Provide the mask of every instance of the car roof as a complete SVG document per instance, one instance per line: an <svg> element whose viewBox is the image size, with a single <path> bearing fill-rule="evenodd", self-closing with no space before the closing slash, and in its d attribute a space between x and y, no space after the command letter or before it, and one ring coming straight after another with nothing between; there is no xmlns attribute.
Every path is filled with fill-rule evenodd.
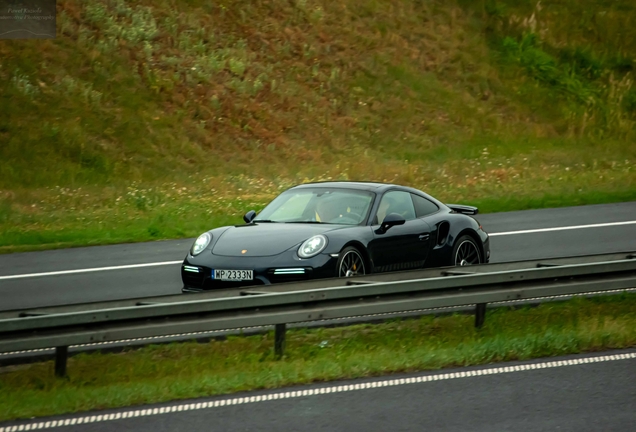
<svg viewBox="0 0 636 432"><path fill-rule="evenodd" d="M306 183L295 186L291 189L302 188L321 187L332 188L354 189L372 191L378 191L386 189L390 187L404 187L402 186L387 183L371 182L348 181L327 181L323 182L318 182Z"/></svg>
<svg viewBox="0 0 636 432"><path fill-rule="evenodd" d="M446 207L446 205L429 194L418 189L406 186L388 183L357 181L328 181L324 182L318 182L306 183L295 186L289 189L307 188L316 187L352 189L371 191L377 193L383 193L389 189L397 188L404 191L422 195L439 206L442 207Z"/></svg>

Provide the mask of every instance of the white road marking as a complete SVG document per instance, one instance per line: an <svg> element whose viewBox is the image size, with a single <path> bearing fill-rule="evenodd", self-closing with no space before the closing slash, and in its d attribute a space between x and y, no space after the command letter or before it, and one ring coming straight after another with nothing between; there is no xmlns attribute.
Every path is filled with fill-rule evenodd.
<svg viewBox="0 0 636 432"><path fill-rule="evenodd" d="M374 388L388 387L474 377L488 375L495 375L541 369L551 369L561 367L624 360L636 359L636 352L629 352L620 354L584 357L567 360L538 362L511 366L493 367L448 373L441 373L398 379L385 379L346 385L312 388L300 391L271 393L259 396L227 398L187 404L179 403L159 408L152 408L119 412L115 414L97 415L89 415L71 418L70 424L83 424L110 421L121 418L145 417L178 412L208 409L226 406L257 403L265 401L309 397L326 394L366 390ZM0 427L0 432L10 432L26 430L37 430L64 426L69 424L69 419L61 419L44 423L40 422L24 423L8 426Z"/></svg>
<svg viewBox="0 0 636 432"><path fill-rule="evenodd" d="M94 272L100 271L115 270L138 268L157 266L172 265L181 264L184 260L179 260L177 261L169 261L149 263L135 264L105 267L81 269L46 272L39 273L23 274L0 276L0 280L14 279L35 277L50 276L72 274Z"/></svg>
<svg viewBox="0 0 636 432"><path fill-rule="evenodd" d="M532 233L548 232L579 229L619 226L634 224L636 224L636 221L624 221L620 222L603 223L595 224L583 225L571 226L557 227L534 229L514 231L502 232L488 233L491 237L495 236L516 235Z"/></svg>
<svg viewBox="0 0 636 432"><path fill-rule="evenodd" d="M140 268L156 266L173 265L183 263L182 259L177 261L170 261L125 265L104 267L81 269L67 270L48 272L0 276L0 280L5 280L25 278L51 276L104 271ZM546 228L501 232L489 233L490 237L546 232L560 231L580 229L619 226L636 224L636 221L625 221L619 222L604 223L585 225L570 226Z"/></svg>

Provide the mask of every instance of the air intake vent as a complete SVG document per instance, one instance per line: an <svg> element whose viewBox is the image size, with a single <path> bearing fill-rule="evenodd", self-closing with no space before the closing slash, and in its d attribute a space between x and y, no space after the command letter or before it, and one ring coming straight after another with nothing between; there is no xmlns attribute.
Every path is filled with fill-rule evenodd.
<svg viewBox="0 0 636 432"><path fill-rule="evenodd" d="M436 246L441 246L445 244L447 240L450 228L450 224L446 221L442 222L438 224Z"/></svg>

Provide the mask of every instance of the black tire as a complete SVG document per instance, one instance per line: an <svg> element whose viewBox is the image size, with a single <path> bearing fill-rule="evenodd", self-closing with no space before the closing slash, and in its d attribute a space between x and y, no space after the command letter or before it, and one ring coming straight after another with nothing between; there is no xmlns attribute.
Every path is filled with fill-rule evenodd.
<svg viewBox="0 0 636 432"><path fill-rule="evenodd" d="M472 237L468 235L464 235L455 242L451 258L452 260L451 265L458 266L474 265L482 263L481 252L480 248Z"/></svg>
<svg viewBox="0 0 636 432"><path fill-rule="evenodd" d="M367 267L363 255L356 247L348 246L341 251L337 262L336 273L336 277L349 277L367 274Z"/></svg>

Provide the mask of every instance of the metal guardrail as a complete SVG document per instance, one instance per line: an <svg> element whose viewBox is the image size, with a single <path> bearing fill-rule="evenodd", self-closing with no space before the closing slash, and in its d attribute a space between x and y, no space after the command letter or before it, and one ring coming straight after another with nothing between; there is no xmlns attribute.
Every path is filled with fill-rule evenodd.
<svg viewBox="0 0 636 432"><path fill-rule="evenodd" d="M552 265L495 272L466 274L471 268L437 270L455 275L383 282L373 281L371 277L354 279L354 285L297 290L290 284L281 292L272 291L255 295L214 298L199 298L187 295L180 297L183 301L151 302L141 305L109 308L66 311L62 308L55 312L53 307L46 315L29 315L0 319L0 352L56 347L56 375L65 375L68 346L73 345L143 337L164 336L171 334L268 325L275 325L275 351L278 356L283 355L286 324L372 314L390 313L429 308L475 305L476 327L483 325L487 303L561 295L636 288L636 254L622 254L622 259L574 264Z"/></svg>
<svg viewBox="0 0 636 432"><path fill-rule="evenodd" d="M347 278L319 279L310 281L282 283L271 285L246 286L233 289L214 290L200 293L188 293L188 299L197 300L211 299L283 292L300 291L324 288L331 288L362 284L436 278L446 276L453 276L470 273L493 273L505 271L588 263L607 262L626 259L633 253L629 252L568 257L475 265L468 268L447 267L372 274ZM123 299L77 304L69 304L57 306L46 306L0 311L0 321L10 318L47 315L83 311L128 307L145 306L151 304L163 304L184 302L184 294L174 294L150 297Z"/></svg>

